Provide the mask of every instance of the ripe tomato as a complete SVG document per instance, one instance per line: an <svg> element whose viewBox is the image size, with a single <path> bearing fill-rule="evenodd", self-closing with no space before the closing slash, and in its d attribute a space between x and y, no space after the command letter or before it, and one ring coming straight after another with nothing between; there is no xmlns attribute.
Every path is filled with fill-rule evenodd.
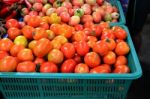
<svg viewBox="0 0 150 99"><path fill-rule="evenodd" d="M109 28L110 26L108 22L101 22L100 25L103 31L105 28Z"/></svg>
<svg viewBox="0 0 150 99"><path fill-rule="evenodd" d="M19 51L20 51L25 48L23 45L15 45L17 44L13 45L11 49L10 48L10 53L11 55L16 57Z"/></svg>
<svg viewBox="0 0 150 99"><path fill-rule="evenodd" d="M88 41L92 41L97 42L99 40L94 36L88 36L87 39Z"/></svg>
<svg viewBox="0 0 150 99"><path fill-rule="evenodd" d="M122 65L127 65L127 58L124 56L118 56L116 60L116 62L114 66L117 67L115 66Z"/></svg>
<svg viewBox="0 0 150 99"><path fill-rule="evenodd" d="M40 72L45 73L57 73L58 72L58 68L57 65L51 62L44 62L40 67Z"/></svg>
<svg viewBox="0 0 150 99"><path fill-rule="evenodd" d="M60 42L61 41L56 40L52 40L51 42L53 50L54 49L60 49L62 45Z"/></svg>
<svg viewBox="0 0 150 99"><path fill-rule="evenodd" d="M40 26L41 20L42 19L38 16L33 15L31 16L30 17L28 21L27 20L27 25L34 27L36 27Z"/></svg>
<svg viewBox="0 0 150 99"><path fill-rule="evenodd" d="M111 68L110 65L106 64L102 64L102 65L96 67L90 70L90 73L110 73L111 72Z"/></svg>
<svg viewBox="0 0 150 99"><path fill-rule="evenodd" d="M78 42L77 41L76 47L75 47L77 52L80 56L84 56L87 52L88 53L90 48L89 47L87 43L88 42L82 41Z"/></svg>
<svg viewBox="0 0 150 99"><path fill-rule="evenodd" d="M37 66L39 64L40 65L46 61L42 58L38 58L38 56L34 61L34 62Z"/></svg>
<svg viewBox="0 0 150 99"><path fill-rule="evenodd" d="M18 71L16 72L35 72L36 70L36 65L31 61L23 61L25 62L20 62L18 65L16 70Z"/></svg>
<svg viewBox="0 0 150 99"><path fill-rule="evenodd" d="M90 34L90 35L98 37L101 35L102 31L102 29L100 25L96 25L92 27L91 26L91 30L92 30Z"/></svg>
<svg viewBox="0 0 150 99"><path fill-rule="evenodd" d="M81 63L82 62L81 57L81 56L76 53L73 58L76 62L77 63Z"/></svg>
<svg viewBox="0 0 150 99"><path fill-rule="evenodd" d="M116 46L116 43L114 39L108 38L103 40L102 41L106 43L109 49L110 50L114 50Z"/></svg>
<svg viewBox="0 0 150 99"><path fill-rule="evenodd" d="M0 40L0 51L9 51L14 44L13 43L10 39L6 38L4 38Z"/></svg>
<svg viewBox="0 0 150 99"><path fill-rule="evenodd" d="M120 73L118 74L123 73L129 73L130 71L129 67L126 65L119 65L117 66L116 66L113 72L114 73Z"/></svg>
<svg viewBox="0 0 150 99"><path fill-rule="evenodd" d="M93 47L93 51L96 52L102 56L106 55L108 53L109 49L108 45L104 42L100 41L96 42L96 43Z"/></svg>
<svg viewBox="0 0 150 99"><path fill-rule="evenodd" d="M82 31L78 31L76 32L75 32L72 39L74 40L72 41L86 41L87 39L87 35Z"/></svg>
<svg viewBox="0 0 150 99"><path fill-rule="evenodd" d="M33 40L28 44L28 48L32 50L33 50L37 43L37 40Z"/></svg>
<svg viewBox="0 0 150 99"><path fill-rule="evenodd" d="M10 20L6 21L6 28L9 29L9 28L14 27L19 28L19 24L17 20L15 19L8 19Z"/></svg>
<svg viewBox="0 0 150 99"><path fill-rule="evenodd" d="M74 72L77 73L89 73L89 68L86 64L82 63L78 63L80 64L76 65Z"/></svg>
<svg viewBox="0 0 150 99"><path fill-rule="evenodd" d="M125 40L127 36L127 32L123 29L116 29L114 32L115 37L122 40Z"/></svg>
<svg viewBox="0 0 150 99"><path fill-rule="evenodd" d="M50 29L49 28L49 24L45 22L41 22L40 25L40 27L45 29L46 30Z"/></svg>
<svg viewBox="0 0 150 99"><path fill-rule="evenodd" d="M121 42L120 42L116 45L115 52L117 55L125 55L129 53L130 49L127 43L123 41Z"/></svg>
<svg viewBox="0 0 150 99"><path fill-rule="evenodd" d="M17 62L16 58L11 56L8 56L4 57L4 58L0 60L0 72L11 72L15 71L16 68L18 63Z"/></svg>
<svg viewBox="0 0 150 99"><path fill-rule="evenodd" d="M20 50L17 55L18 59L22 61L32 61L34 58L33 54L31 49L23 48L25 49Z"/></svg>
<svg viewBox="0 0 150 99"><path fill-rule="evenodd" d="M61 48L61 50L66 58L72 58L75 54L75 48L73 44L71 43L65 43Z"/></svg>
<svg viewBox="0 0 150 99"><path fill-rule="evenodd" d="M23 30L21 30L24 36L28 39L32 39L33 38L34 28L28 25L26 25L21 29Z"/></svg>
<svg viewBox="0 0 150 99"><path fill-rule="evenodd" d="M40 28L35 28L34 35L33 33L33 38L36 40L38 40L42 38L48 38L48 34L44 28L42 28L38 27Z"/></svg>
<svg viewBox="0 0 150 99"><path fill-rule="evenodd" d="M61 66L61 72L64 73L70 73L74 72L75 67L76 65L76 61L72 59L68 59L65 61L64 62Z"/></svg>
<svg viewBox="0 0 150 99"><path fill-rule="evenodd" d="M64 56L62 52L60 50L56 49L52 49L48 54L48 61L50 61L56 64L58 64L62 62L64 58Z"/></svg>
<svg viewBox="0 0 150 99"><path fill-rule="evenodd" d="M101 40L109 38L114 39L115 39L115 36L112 30L108 29L104 29L101 36Z"/></svg>
<svg viewBox="0 0 150 99"><path fill-rule="evenodd" d="M48 54L48 53L52 48L51 42L47 39L45 38L43 38L38 41L37 42L37 43L33 49L34 55L38 57L43 57Z"/></svg>
<svg viewBox="0 0 150 99"><path fill-rule="evenodd" d="M82 24L83 23L92 21L90 22L93 22L93 17L90 15L83 15L81 19Z"/></svg>
<svg viewBox="0 0 150 99"><path fill-rule="evenodd" d="M76 31L82 31L83 29L83 25L79 24L74 26Z"/></svg>
<svg viewBox="0 0 150 99"><path fill-rule="evenodd" d="M109 51L105 56L104 54L103 61L106 65L107 64L111 65L115 63L116 61L116 55L113 51Z"/></svg>
<svg viewBox="0 0 150 99"><path fill-rule="evenodd" d="M8 32L8 37L13 40L18 36L22 33L21 32L18 28L14 27L10 27L12 28L9 28L7 32Z"/></svg>
<svg viewBox="0 0 150 99"><path fill-rule="evenodd" d="M50 30L46 30L46 32L48 35L48 39L51 40L55 38L55 33L54 32Z"/></svg>
<svg viewBox="0 0 150 99"><path fill-rule="evenodd" d="M6 51L0 51L0 60L9 55Z"/></svg>
<svg viewBox="0 0 150 99"><path fill-rule="evenodd" d="M68 42L68 40L65 36L59 35L60 36L56 36L53 40L55 40L59 42L61 43L59 44L64 44Z"/></svg>
<svg viewBox="0 0 150 99"><path fill-rule="evenodd" d="M54 23L56 24L51 24L50 29L52 31L57 35L60 33L58 32L61 26L62 25L58 24Z"/></svg>
<svg viewBox="0 0 150 99"><path fill-rule="evenodd" d="M100 57L99 56L96 52L90 52L86 54L84 58L84 59L85 65L86 63L89 67L93 68L100 65L101 61Z"/></svg>

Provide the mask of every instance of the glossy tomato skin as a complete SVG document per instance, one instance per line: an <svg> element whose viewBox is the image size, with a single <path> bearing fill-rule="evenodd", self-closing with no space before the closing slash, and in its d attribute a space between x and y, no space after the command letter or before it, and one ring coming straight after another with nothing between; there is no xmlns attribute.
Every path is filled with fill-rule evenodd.
<svg viewBox="0 0 150 99"><path fill-rule="evenodd" d="M82 31L83 29L83 25L79 24L77 25L75 25L75 30L78 31Z"/></svg>
<svg viewBox="0 0 150 99"><path fill-rule="evenodd" d="M16 68L18 63L15 57L9 56L8 56L4 57L4 58L0 60L0 72L11 72L15 71Z"/></svg>
<svg viewBox="0 0 150 99"><path fill-rule="evenodd" d="M22 31L23 35L28 39L33 39L34 28L31 26L27 25L23 27L21 31Z"/></svg>
<svg viewBox="0 0 150 99"><path fill-rule="evenodd" d="M12 27L10 28L9 28L7 32L8 32L8 37L13 40L18 36L21 35L21 31L17 28L16 27Z"/></svg>
<svg viewBox="0 0 150 99"><path fill-rule="evenodd" d="M76 61L72 59L68 59L65 61L64 62L61 67L61 72L64 73L70 73L74 72L74 70L76 65Z"/></svg>
<svg viewBox="0 0 150 99"><path fill-rule="evenodd" d="M28 47L29 49L33 50L37 43L37 40L31 40L33 41L29 42Z"/></svg>
<svg viewBox="0 0 150 99"><path fill-rule="evenodd" d="M18 71L16 72L35 72L36 70L36 65L31 61L23 61L25 62L20 62L18 65L16 70Z"/></svg>
<svg viewBox="0 0 150 99"><path fill-rule="evenodd" d="M109 50L108 46L105 42L99 41L97 42L96 43L93 47L93 51L98 53L99 55L103 56L107 54Z"/></svg>
<svg viewBox="0 0 150 99"><path fill-rule="evenodd" d="M79 41L81 42L77 42L76 47L76 51L80 56L84 56L87 52L88 53L90 48L89 47L87 43L88 42L83 41Z"/></svg>
<svg viewBox="0 0 150 99"><path fill-rule="evenodd" d="M116 29L114 32L115 37L118 39L125 40L127 36L127 32L123 29Z"/></svg>
<svg viewBox="0 0 150 99"><path fill-rule="evenodd" d="M4 38L0 40L0 51L10 51L11 47L14 45L12 41L11 40L7 38Z"/></svg>
<svg viewBox="0 0 150 99"><path fill-rule="evenodd" d="M32 61L34 58L33 54L31 49L25 48L21 50L20 50L17 55L18 59L22 61Z"/></svg>
<svg viewBox="0 0 150 99"><path fill-rule="evenodd" d="M40 65L46 61L42 58L38 58L38 56L34 61L34 62L37 66L39 64Z"/></svg>
<svg viewBox="0 0 150 99"><path fill-rule="evenodd" d="M34 34L33 35L33 39L38 40L44 38L48 38L48 34L44 28L40 28L39 26L39 28L35 28Z"/></svg>
<svg viewBox="0 0 150 99"><path fill-rule="evenodd" d="M101 36L101 40L108 38L115 39L115 36L112 30L110 29L104 29Z"/></svg>
<svg viewBox="0 0 150 99"><path fill-rule="evenodd" d="M73 58L76 62L77 64L82 62L81 56L76 53Z"/></svg>
<svg viewBox="0 0 150 99"><path fill-rule="evenodd" d="M61 50L66 58L72 58L75 54L75 48L73 44L71 43L65 43L61 48Z"/></svg>
<svg viewBox="0 0 150 99"><path fill-rule="evenodd" d="M42 65L40 67L40 72L45 73L57 73L58 72L58 68L57 65L52 62L46 62L42 63Z"/></svg>
<svg viewBox="0 0 150 99"><path fill-rule="evenodd" d="M59 34L59 28L62 26L60 24L54 23L56 24L51 24L50 29L52 31L57 35Z"/></svg>
<svg viewBox="0 0 150 99"><path fill-rule="evenodd" d="M126 65L119 65L116 67L115 68L113 72L114 73L120 73L118 74L122 73L121 74L125 73L129 73L130 71L129 67Z"/></svg>
<svg viewBox="0 0 150 99"><path fill-rule="evenodd" d="M34 27L36 27L40 26L41 20L42 19L38 16L33 15L31 16L30 17L28 21L27 20L27 25Z"/></svg>
<svg viewBox="0 0 150 99"><path fill-rule="evenodd" d="M10 20L6 21L6 27L7 29L13 27L19 28L19 24L17 20L15 19L8 19Z"/></svg>
<svg viewBox="0 0 150 99"><path fill-rule="evenodd" d="M107 64L111 65L115 63L116 61L116 55L113 51L109 51L105 56L104 54L103 61L106 65Z"/></svg>
<svg viewBox="0 0 150 99"><path fill-rule="evenodd" d="M41 38L43 39L38 40L36 45L33 49L34 55L38 57L42 57L41 58L45 56L47 53L48 55L48 53L52 48L51 42L47 39L45 38Z"/></svg>
<svg viewBox="0 0 150 99"><path fill-rule="evenodd" d="M116 46L116 44L115 40L110 38L105 38L107 39L101 40L106 43L110 51L114 50Z"/></svg>
<svg viewBox="0 0 150 99"><path fill-rule="evenodd" d="M121 41L123 42L120 42L116 45L115 52L117 55L125 55L129 53L130 49L128 45L125 41Z"/></svg>
<svg viewBox="0 0 150 99"><path fill-rule="evenodd" d="M10 50L10 54L15 57L16 57L19 51L25 48L23 45L15 45L17 44L13 45L11 49Z"/></svg>
<svg viewBox="0 0 150 99"><path fill-rule="evenodd" d="M0 60L9 55L6 51L0 51Z"/></svg>
<svg viewBox="0 0 150 99"><path fill-rule="evenodd" d="M72 37L72 40L75 41L87 41L87 35L82 31L77 31L77 33L76 31Z"/></svg>
<svg viewBox="0 0 150 99"><path fill-rule="evenodd" d="M105 64L98 66L90 70L90 73L110 73L111 71L110 65L106 64Z"/></svg>
<svg viewBox="0 0 150 99"><path fill-rule="evenodd" d="M91 68L93 68L100 65L101 61L100 57L99 56L96 52L90 52L86 54L84 58L84 60L85 64L86 64Z"/></svg>
<svg viewBox="0 0 150 99"><path fill-rule="evenodd" d="M76 65L75 69L75 73L89 73L89 68L86 64L82 63L80 63Z"/></svg>
<svg viewBox="0 0 150 99"><path fill-rule="evenodd" d="M114 66L117 67L119 65L127 65L127 58L124 56L118 56L116 60L116 62Z"/></svg>

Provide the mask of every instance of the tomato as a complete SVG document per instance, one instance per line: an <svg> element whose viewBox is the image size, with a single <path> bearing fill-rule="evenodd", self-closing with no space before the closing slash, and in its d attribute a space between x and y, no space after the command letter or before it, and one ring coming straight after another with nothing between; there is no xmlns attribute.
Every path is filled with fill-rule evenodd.
<svg viewBox="0 0 150 99"><path fill-rule="evenodd" d="M96 67L90 70L90 73L110 73L111 72L111 68L110 65L106 64L102 64L102 65Z"/></svg>
<svg viewBox="0 0 150 99"><path fill-rule="evenodd" d="M42 22L49 23L49 16L43 16L41 19Z"/></svg>
<svg viewBox="0 0 150 99"><path fill-rule="evenodd" d="M79 63L79 64L75 66L75 68L74 72L77 73L89 73L89 67L85 64L83 63Z"/></svg>
<svg viewBox="0 0 150 99"><path fill-rule="evenodd" d="M99 23L102 19L101 13L97 11L96 11L92 13L93 19L93 20L95 23Z"/></svg>
<svg viewBox="0 0 150 99"><path fill-rule="evenodd" d="M73 58L76 62L77 63L81 63L82 62L81 57L81 56L76 53Z"/></svg>
<svg viewBox="0 0 150 99"><path fill-rule="evenodd" d="M33 50L37 43L37 40L33 40L28 44L28 48L32 50Z"/></svg>
<svg viewBox="0 0 150 99"><path fill-rule="evenodd" d="M36 40L38 40L42 38L48 38L48 33L45 32L47 31L43 28L42 28L38 27L40 28L35 28L35 30L33 34L33 38Z"/></svg>
<svg viewBox="0 0 150 99"><path fill-rule="evenodd" d="M70 14L67 12L62 12L60 13L61 21L66 23L69 22L70 18Z"/></svg>
<svg viewBox="0 0 150 99"><path fill-rule="evenodd" d="M38 58L38 56L34 61L34 62L37 66L39 64L40 65L46 61L42 58Z"/></svg>
<svg viewBox="0 0 150 99"><path fill-rule="evenodd" d="M10 51L11 47L14 45L12 41L11 40L7 38L4 38L0 40L0 51Z"/></svg>
<svg viewBox="0 0 150 99"><path fill-rule="evenodd" d="M17 55L18 59L22 61L32 61L34 58L33 54L31 49L25 48L21 50L20 50Z"/></svg>
<svg viewBox="0 0 150 99"><path fill-rule="evenodd" d="M48 54L48 61L52 62L56 64L58 64L62 62L64 58L64 56L62 52L60 50L56 49L52 49Z"/></svg>
<svg viewBox="0 0 150 99"><path fill-rule="evenodd" d="M76 61L72 59L68 59L65 61L64 62L61 66L61 72L64 73L70 73L74 72L75 67L76 65Z"/></svg>
<svg viewBox="0 0 150 99"><path fill-rule="evenodd" d="M118 74L123 73L129 73L130 71L129 67L126 65L119 65L117 66L116 66L113 72L114 73L120 73Z"/></svg>
<svg viewBox="0 0 150 99"><path fill-rule="evenodd" d="M6 21L6 28L9 29L9 28L14 27L19 28L19 24L17 20L15 19L8 19L10 20Z"/></svg>
<svg viewBox="0 0 150 99"><path fill-rule="evenodd" d="M48 35L48 39L50 40L54 39L55 35L55 33L54 32L50 30L46 30L46 32Z"/></svg>
<svg viewBox="0 0 150 99"><path fill-rule="evenodd" d="M21 29L23 30L21 30L24 36L28 39L32 39L33 38L34 28L28 25L26 25Z"/></svg>
<svg viewBox="0 0 150 99"><path fill-rule="evenodd" d="M83 25L79 24L78 24L74 26L76 31L82 31L83 29Z"/></svg>
<svg viewBox="0 0 150 99"><path fill-rule="evenodd" d="M38 16L38 12L33 10L29 12L29 15L32 16Z"/></svg>
<svg viewBox="0 0 150 99"><path fill-rule="evenodd" d="M27 25L34 27L38 27L39 26L41 22L41 18L38 16L33 15L31 16L30 17L28 21L27 20Z"/></svg>
<svg viewBox="0 0 150 99"><path fill-rule="evenodd" d="M59 42L60 44L64 44L68 42L68 39L65 37L61 35L57 36L52 40L55 40Z"/></svg>
<svg viewBox="0 0 150 99"><path fill-rule="evenodd" d="M105 28L109 28L110 27L108 22L101 22L100 25L103 31Z"/></svg>
<svg viewBox="0 0 150 99"><path fill-rule="evenodd" d="M102 32L102 27L101 29L100 25L96 25L92 27L91 26L91 30L92 30L90 34L90 35L98 37L100 36Z"/></svg>
<svg viewBox="0 0 150 99"><path fill-rule="evenodd" d="M116 45L115 52L117 55L125 55L129 53L130 49L127 43L123 41L121 42L120 42Z"/></svg>
<svg viewBox="0 0 150 99"><path fill-rule="evenodd" d="M111 65L115 63L116 61L116 55L113 51L109 51L105 56L104 54L103 61L106 65L107 64Z"/></svg>
<svg viewBox="0 0 150 99"><path fill-rule="evenodd" d="M109 50L108 46L105 42L99 41L97 42L96 43L93 47L93 51L98 53L99 55L103 56L107 54Z"/></svg>
<svg viewBox="0 0 150 99"><path fill-rule="evenodd" d="M74 33L73 38L72 36L73 41L86 41L87 39L87 35L82 31L78 31Z"/></svg>
<svg viewBox="0 0 150 99"><path fill-rule="evenodd" d="M0 51L0 60L9 55L6 51Z"/></svg>
<svg viewBox="0 0 150 99"><path fill-rule="evenodd" d="M116 46L116 44L115 40L110 38L105 38L107 39L101 40L106 43L109 49L110 50L114 50Z"/></svg>
<svg viewBox="0 0 150 99"><path fill-rule="evenodd" d="M87 55L85 54L88 53L90 48L89 47L87 43L88 42L82 41L79 42L78 41L76 47L77 45L76 50L76 52L81 56Z"/></svg>
<svg viewBox="0 0 150 99"><path fill-rule="evenodd" d="M94 23L92 21L88 21L84 23L84 28L90 28L94 26Z"/></svg>
<svg viewBox="0 0 150 99"><path fill-rule="evenodd" d="M51 62L46 62L42 63L42 65L40 67L40 72L45 73L57 73L58 72L58 68L57 65Z"/></svg>
<svg viewBox="0 0 150 99"><path fill-rule="evenodd" d="M11 72L15 71L17 64L18 64L16 58L11 56L8 56L4 57L4 58L0 60L0 72Z"/></svg>
<svg viewBox="0 0 150 99"><path fill-rule="evenodd" d="M26 48L22 45L15 45L17 44L13 45L11 49L10 50L10 54L13 56L17 56L18 52L23 49Z"/></svg>
<svg viewBox="0 0 150 99"><path fill-rule="evenodd" d="M33 49L34 55L38 57L43 57L48 54L48 53L52 48L51 42L47 39L45 38L40 39L39 42L38 40L36 45Z"/></svg>
<svg viewBox="0 0 150 99"><path fill-rule="evenodd" d="M127 36L127 32L123 29L116 29L114 32L115 37L118 39L125 40Z"/></svg>
<svg viewBox="0 0 150 99"><path fill-rule="evenodd" d="M115 39L115 36L112 30L108 29L104 29L101 36L101 40L108 38Z"/></svg>
<svg viewBox="0 0 150 99"><path fill-rule="evenodd" d="M21 32L18 28L14 27L12 27L8 29L7 34L8 32L8 37L13 40L18 36L22 33Z"/></svg>
<svg viewBox="0 0 150 99"><path fill-rule="evenodd" d="M49 18L49 24L60 23L61 21L61 17L56 14L58 13L52 13Z"/></svg>
<svg viewBox="0 0 150 99"><path fill-rule="evenodd" d="M58 24L54 23L56 24L51 24L50 29L52 31L57 35L60 33L58 32L61 26L62 25Z"/></svg>
<svg viewBox="0 0 150 99"><path fill-rule="evenodd" d="M40 27L45 29L46 30L50 29L49 28L49 24L45 22L41 22L40 25Z"/></svg>
<svg viewBox="0 0 150 99"><path fill-rule="evenodd" d="M92 41L97 42L99 40L94 36L89 36L87 37L88 41Z"/></svg>
<svg viewBox="0 0 150 99"><path fill-rule="evenodd" d="M73 44L71 43L65 43L61 48L61 50L66 58L72 58L75 54L75 48Z"/></svg>
<svg viewBox="0 0 150 99"><path fill-rule="evenodd" d="M116 62L114 66L117 67L119 65L127 65L127 58L124 56L118 56L116 60Z"/></svg>
<svg viewBox="0 0 150 99"><path fill-rule="evenodd" d="M25 62L20 62L18 65L16 70L18 71L16 72L35 72L36 70L36 65L31 61L23 61Z"/></svg>
<svg viewBox="0 0 150 99"><path fill-rule="evenodd" d="M62 43L61 45L60 41L56 40L52 40L51 42L53 50L54 49L61 49Z"/></svg>
<svg viewBox="0 0 150 99"><path fill-rule="evenodd" d="M81 19L82 24L83 23L92 21L90 22L93 22L93 17L90 15L83 15Z"/></svg>
<svg viewBox="0 0 150 99"><path fill-rule="evenodd" d="M86 54L84 58L84 59L85 65L86 63L89 67L93 68L99 65L100 65L101 61L100 57L99 56L96 52L90 52Z"/></svg>

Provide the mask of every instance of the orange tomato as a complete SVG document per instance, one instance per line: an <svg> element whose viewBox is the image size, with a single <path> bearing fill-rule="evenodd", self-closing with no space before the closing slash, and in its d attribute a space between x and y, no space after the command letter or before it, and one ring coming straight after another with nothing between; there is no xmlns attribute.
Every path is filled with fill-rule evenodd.
<svg viewBox="0 0 150 99"><path fill-rule="evenodd" d="M122 65L127 65L127 58L124 56L118 56L116 60L116 62L114 66L117 67L115 66Z"/></svg>
<svg viewBox="0 0 150 99"><path fill-rule="evenodd" d="M9 55L6 51L0 51L0 60Z"/></svg>
<svg viewBox="0 0 150 99"><path fill-rule="evenodd" d="M18 52L23 49L26 48L22 45L15 45L17 44L13 45L11 49L10 50L10 54L13 56L17 56Z"/></svg>
<svg viewBox="0 0 150 99"><path fill-rule="evenodd" d="M34 16L30 16L29 20L27 21L27 25L34 27L38 27L40 25L41 21L41 17L39 16L38 16L32 15Z"/></svg>
<svg viewBox="0 0 150 99"><path fill-rule="evenodd" d="M110 38L107 38L101 41L105 42L108 46L109 50L114 50L116 46L116 44L115 40Z"/></svg>
<svg viewBox="0 0 150 99"><path fill-rule="evenodd" d="M96 67L90 70L90 73L110 73L111 72L111 68L110 65L106 64L102 64L102 65Z"/></svg>
<svg viewBox="0 0 150 99"><path fill-rule="evenodd" d="M105 56L104 54L103 61L106 65L107 64L111 65L115 63L116 61L116 55L113 51L109 51Z"/></svg>
<svg viewBox="0 0 150 99"><path fill-rule="evenodd" d="M33 40L28 44L28 48L32 50L33 50L37 43L37 40Z"/></svg>
<svg viewBox="0 0 150 99"><path fill-rule="evenodd" d="M48 34L44 28L42 28L38 27L40 28L35 28L34 35L33 33L33 38L36 40L38 40L42 38L48 38Z"/></svg>
<svg viewBox="0 0 150 99"><path fill-rule="evenodd" d="M18 28L14 27L10 27L12 28L9 28L7 32L8 32L8 37L13 40L18 36L22 33L21 32Z"/></svg>
<svg viewBox="0 0 150 99"><path fill-rule="evenodd" d="M89 73L89 69L88 65L87 65L83 63L80 63L76 65L74 72L77 73Z"/></svg>
<svg viewBox="0 0 150 99"><path fill-rule="evenodd" d="M21 29L23 30L21 30L24 36L28 39L32 39L33 37L34 28L32 26L26 25Z"/></svg>
<svg viewBox="0 0 150 99"><path fill-rule="evenodd" d="M116 67L115 68L113 72L114 73L120 73L118 74L122 73L120 74L125 73L129 73L130 71L129 67L126 65L119 65Z"/></svg>
<svg viewBox="0 0 150 99"><path fill-rule="evenodd" d="M8 38L4 38L0 40L0 51L10 51L11 47L15 44Z"/></svg>
<svg viewBox="0 0 150 99"><path fill-rule="evenodd" d="M82 31L78 31L74 33L72 37L72 40L75 41L87 41L87 35Z"/></svg>

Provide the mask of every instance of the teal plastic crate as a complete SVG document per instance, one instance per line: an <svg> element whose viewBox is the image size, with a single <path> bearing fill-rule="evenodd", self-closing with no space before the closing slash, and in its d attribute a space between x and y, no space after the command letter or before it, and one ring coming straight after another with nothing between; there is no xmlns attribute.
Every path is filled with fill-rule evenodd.
<svg viewBox="0 0 150 99"><path fill-rule="evenodd" d="M0 73L0 90L6 99L125 99L127 93L132 81L135 79L139 78L142 74L142 72L140 64L136 53L128 30L126 26L119 25L122 27L126 30L128 34L127 41L130 47L130 52L128 56L128 64L131 70L131 73L125 74L77 74L71 73L67 74L59 73L20 73L12 72Z"/></svg>

